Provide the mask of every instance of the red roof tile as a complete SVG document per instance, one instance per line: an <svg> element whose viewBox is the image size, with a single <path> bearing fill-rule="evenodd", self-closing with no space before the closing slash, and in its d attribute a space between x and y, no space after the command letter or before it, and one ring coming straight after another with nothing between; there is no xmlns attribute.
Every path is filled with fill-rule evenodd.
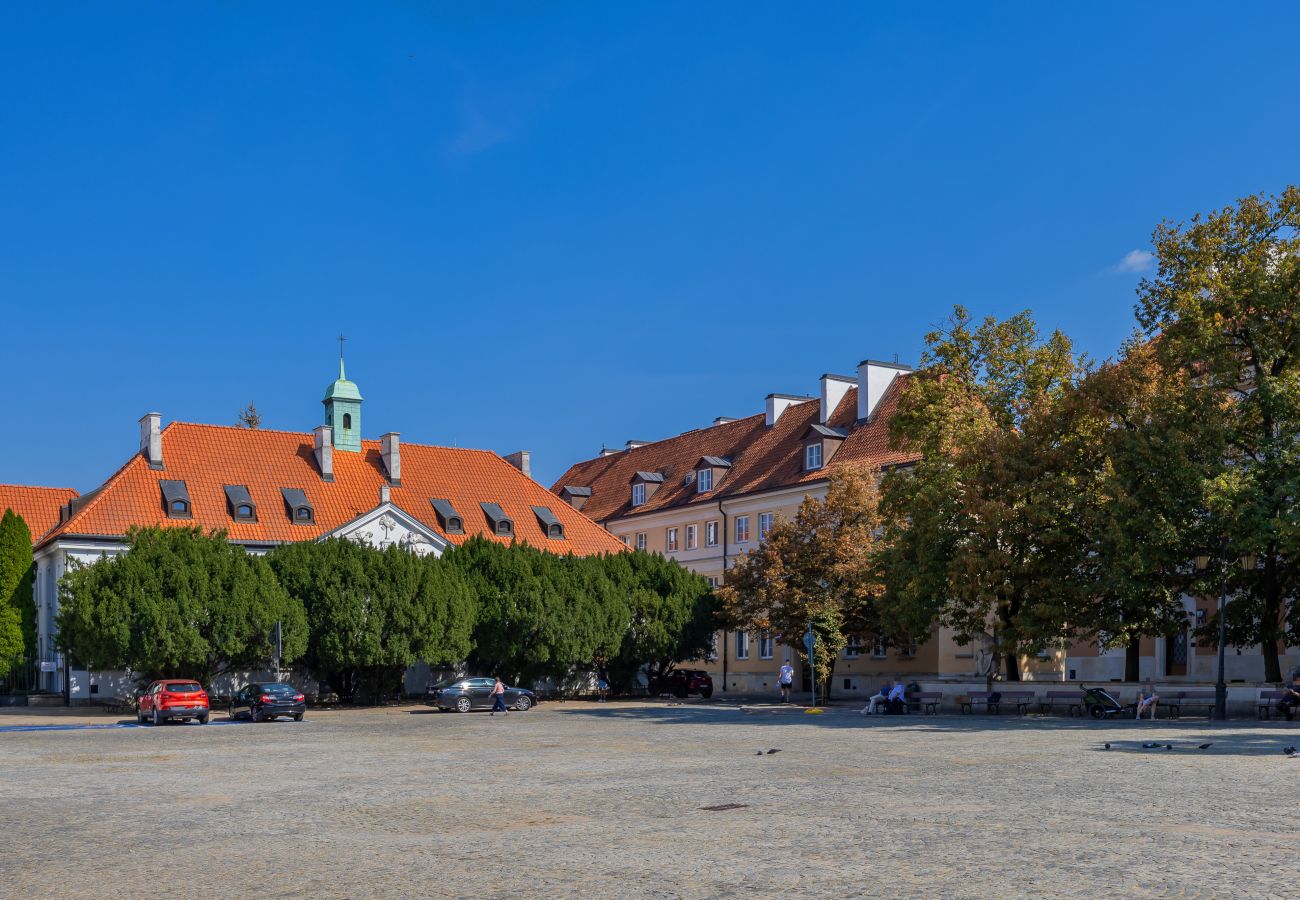
<svg viewBox="0 0 1300 900"><path fill-rule="evenodd" d="M293 542L316 538L379 506L381 486L388 484L378 441L363 441L361 453L333 450L334 482L322 482L315 462L313 434L174 422L162 430L163 470L152 470L142 454L135 455L45 541L64 535L122 536L131 525L195 526L226 529L231 539L245 543ZM626 549L620 541L490 451L437 447L403 442L401 446L401 486L391 487L390 502L457 545L477 534L508 542L491 534L480 502L498 503L514 521L517 539L547 550L582 555ZM184 480L191 502L192 519L168 519L159 486L161 480ZM233 522L223 485L245 485L256 507L257 523ZM301 488L314 508L315 522L309 526L292 523L280 489ZM445 535L430 501L435 498L450 500L464 519L465 535ZM564 525L565 539L547 539L531 506L548 506Z"/></svg>
<svg viewBox="0 0 1300 900"><path fill-rule="evenodd" d="M7 509L11 509L23 519L31 533L33 544L37 543L42 536L58 523L60 507L79 495L76 490L65 488L60 488L0 485L0 516Z"/></svg>
<svg viewBox="0 0 1300 900"><path fill-rule="evenodd" d="M766 427L764 413L693 431L573 465L551 488L557 494L567 485L591 488L592 494L581 511L598 522L696 504L715 503L718 499L826 481L828 469L804 471L801 449L806 430L818 421L820 405L815 399L789 406L772 427ZM888 426L907 376L902 374L889 386L870 421L857 424L857 388L849 389L826 424L849 432L830 462L828 468L849 463L883 467L913 461L916 455L889 448ZM705 455L731 458L732 466L710 492L698 493L694 483L686 484L684 478ZM632 508L630 486L636 471L665 472L665 481L644 504Z"/></svg>

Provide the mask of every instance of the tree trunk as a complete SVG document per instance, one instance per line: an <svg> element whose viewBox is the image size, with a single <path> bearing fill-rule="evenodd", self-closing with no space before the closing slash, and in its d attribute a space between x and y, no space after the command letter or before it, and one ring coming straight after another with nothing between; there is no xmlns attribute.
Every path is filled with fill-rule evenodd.
<svg viewBox="0 0 1300 900"><path fill-rule="evenodd" d="M1125 658L1124 681L1129 682L1136 682L1140 680L1140 636L1134 636L1125 648Z"/></svg>
<svg viewBox="0 0 1300 900"><path fill-rule="evenodd" d="M1017 682L1021 681L1018 656L1018 653L1014 647L1004 653L1005 665L1005 674L1007 682Z"/></svg>
<svg viewBox="0 0 1300 900"><path fill-rule="evenodd" d="M1264 682L1280 683L1282 679L1278 646L1278 640L1281 636L1282 603L1280 585L1277 577L1276 558L1271 555L1265 559L1263 593L1263 607L1260 626L1261 634L1261 652L1264 663Z"/></svg>
<svg viewBox="0 0 1300 900"><path fill-rule="evenodd" d="M835 668L838 660L838 655L832 659L832 663L823 687L823 691L821 698L823 703L828 702L831 698L831 690L835 672Z"/></svg>

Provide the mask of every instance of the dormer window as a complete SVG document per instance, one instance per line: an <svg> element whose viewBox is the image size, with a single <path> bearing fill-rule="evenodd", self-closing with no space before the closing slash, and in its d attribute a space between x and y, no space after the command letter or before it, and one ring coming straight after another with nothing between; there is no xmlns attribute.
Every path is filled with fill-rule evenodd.
<svg viewBox="0 0 1300 900"><path fill-rule="evenodd" d="M513 537L515 533L514 523L497 503L484 502L480 505L491 527L493 534L500 537Z"/></svg>
<svg viewBox="0 0 1300 900"><path fill-rule="evenodd" d="M584 486L565 485L562 489L560 493L561 498L571 505L574 509L581 510L583 506L592 496L592 488Z"/></svg>
<svg viewBox="0 0 1300 900"><path fill-rule="evenodd" d="M631 502L633 506L638 506L643 505L646 501L646 487L644 483L637 482L632 485L632 495Z"/></svg>
<svg viewBox="0 0 1300 900"><path fill-rule="evenodd" d="M698 493L704 493L712 490L713 484L713 472L711 468L697 470L697 476L696 481Z"/></svg>
<svg viewBox="0 0 1300 900"><path fill-rule="evenodd" d="M445 499L431 498L430 502L438 517L442 530L447 534L464 534L463 518L457 511L450 500Z"/></svg>
<svg viewBox="0 0 1300 900"><path fill-rule="evenodd" d="M168 518L187 519L192 518L191 502L185 481L181 480L161 480L159 484L166 513Z"/></svg>
<svg viewBox="0 0 1300 900"><path fill-rule="evenodd" d="M314 508L303 490L295 488L282 488L281 493L293 524L302 525L314 525Z"/></svg>
<svg viewBox="0 0 1300 900"><path fill-rule="evenodd" d="M563 525L550 508L541 506L533 506L532 508L544 532L549 539L563 540L565 536Z"/></svg>
<svg viewBox="0 0 1300 900"><path fill-rule="evenodd" d="M724 478L732 463L730 458L710 455L702 457L696 465L696 493L705 493L712 490Z"/></svg>
<svg viewBox="0 0 1300 900"><path fill-rule="evenodd" d="M246 485L222 485L226 497L230 514L233 520L237 522L252 523L257 522L256 509Z"/></svg>
<svg viewBox="0 0 1300 900"><path fill-rule="evenodd" d="M822 464L822 454L823 448L820 442L808 444L805 449L805 469L810 471L821 468Z"/></svg>

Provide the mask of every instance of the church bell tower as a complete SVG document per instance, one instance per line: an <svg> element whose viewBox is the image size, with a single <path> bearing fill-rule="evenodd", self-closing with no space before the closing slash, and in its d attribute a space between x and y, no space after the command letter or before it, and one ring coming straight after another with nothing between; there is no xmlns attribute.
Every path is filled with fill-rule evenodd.
<svg viewBox="0 0 1300 900"><path fill-rule="evenodd" d="M325 424L332 427L333 446L336 450L357 452L361 451L361 404L363 399L356 384L346 379L344 366L343 349L344 338L340 336L339 376L330 385L322 402L325 407Z"/></svg>

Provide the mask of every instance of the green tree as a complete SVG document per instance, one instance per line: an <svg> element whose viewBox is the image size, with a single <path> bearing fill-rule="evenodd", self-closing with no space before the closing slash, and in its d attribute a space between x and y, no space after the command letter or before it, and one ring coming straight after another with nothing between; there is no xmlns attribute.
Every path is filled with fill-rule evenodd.
<svg viewBox="0 0 1300 900"><path fill-rule="evenodd" d="M917 464L885 477L881 507L886 528L880 560L886 587L880 610L886 629L927 635L938 623L952 628L958 641L986 643L1010 680L1020 680L1020 656L1064 639L1040 592L1052 549L1045 540L1067 512L1058 475L1047 464L1031 423L1069 391L1085 366L1059 331L1043 340L1027 311L1001 321L991 317L976 325L960 305L944 326L928 334L921 368L910 376L890 428L893 445L918 454Z"/></svg>
<svg viewBox="0 0 1300 900"><path fill-rule="evenodd" d="M33 562L30 531L22 518L11 509L6 509L0 521L0 662L34 652L36 644L36 611L33 594Z"/></svg>
<svg viewBox="0 0 1300 900"><path fill-rule="evenodd" d="M1300 583L1300 515L1296 515L1300 486L1300 303L1300 187L1290 186L1276 197L1253 196L1184 224L1163 223L1153 234L1159 266L1156 276L1141 283L1137 313L1139 323L1156 342L1161 360L1170 371L1191 373L1193 388L1211 397L1224 450L1223 465L1206 480L1210 543L1226 537L1225 557L1232 560L1247 552L1257 554L1260 568L1249 573L1233 567L1229 642L1260 645L1267 681L1281 680L1279 644L1285 640L1289 618L1291 642L1300 643L1300 618L1293 612ZM1217 574L1211 573L1200 589L1217 595Z"/></svg>
<svg viewBox="0 0 1300 900"><path fill-rule="evenodd" d="M342 538L281 546L267 557L288 595L306 609L310 635L304 660L313 673L346 699L360 699L386 697L399 688L403 671L415 662L448 663L462 660L469 651L475 606L464 575L432 556L422 557L395 546L380 550Z"/></svg>
<svg viewBox="0 0 1300 900"><path fill-rule="evenodd" d="M205 533L199 528L143 528L128 532L128 552L68 571L60 583L59 644L81 663L95 669L127 669L143 677L189 676L210 684L214 677L237 668L263 667L270 662L272 633L277 622L281 623L284 660L291 661L302 655L307 643L307 623L303 608L283 591L266 561L227 541L224 531Z"/></svg>
<svg viewBox="0 0 1300 900"><path fill-rule="evenodd" d="M260 413L256 408L254 403L250 402L245 408L241 410L237 416L236 426L251 429L255 429L260 428L262 417Z"/></svg>
<svg viewBox="0 0 1300 900"><path fill-rule="evenodd" d="M825 500L806 497L793 520L777 520L761 545L745 554L728 573L726 585L718 589L725 619L732 627L771 632L791 646L803 647L801 639L810 626L814 635L814 676L821 687L821 696L828 696L836 658L846 645L849 636L877 633L880 624L874 604L883 590L873 555L879 528L875 471L860 467L844 466L832 470ZM799 653L807 663L806 650Z"/></svg>
<svg viewBox="0 0 1300 900"><path fill-rule="evenodd" d="M622 640L617 653L606 662L611 685L616 690L625 690L633 686L643 671L650 683L665 674L678 662L703 658L709 651L718 622L719 602L705 578L689 571L675 561L656 554L633 552L591 557L588 564L606 571L620 596L625 596L628 615Z"/></svg>

